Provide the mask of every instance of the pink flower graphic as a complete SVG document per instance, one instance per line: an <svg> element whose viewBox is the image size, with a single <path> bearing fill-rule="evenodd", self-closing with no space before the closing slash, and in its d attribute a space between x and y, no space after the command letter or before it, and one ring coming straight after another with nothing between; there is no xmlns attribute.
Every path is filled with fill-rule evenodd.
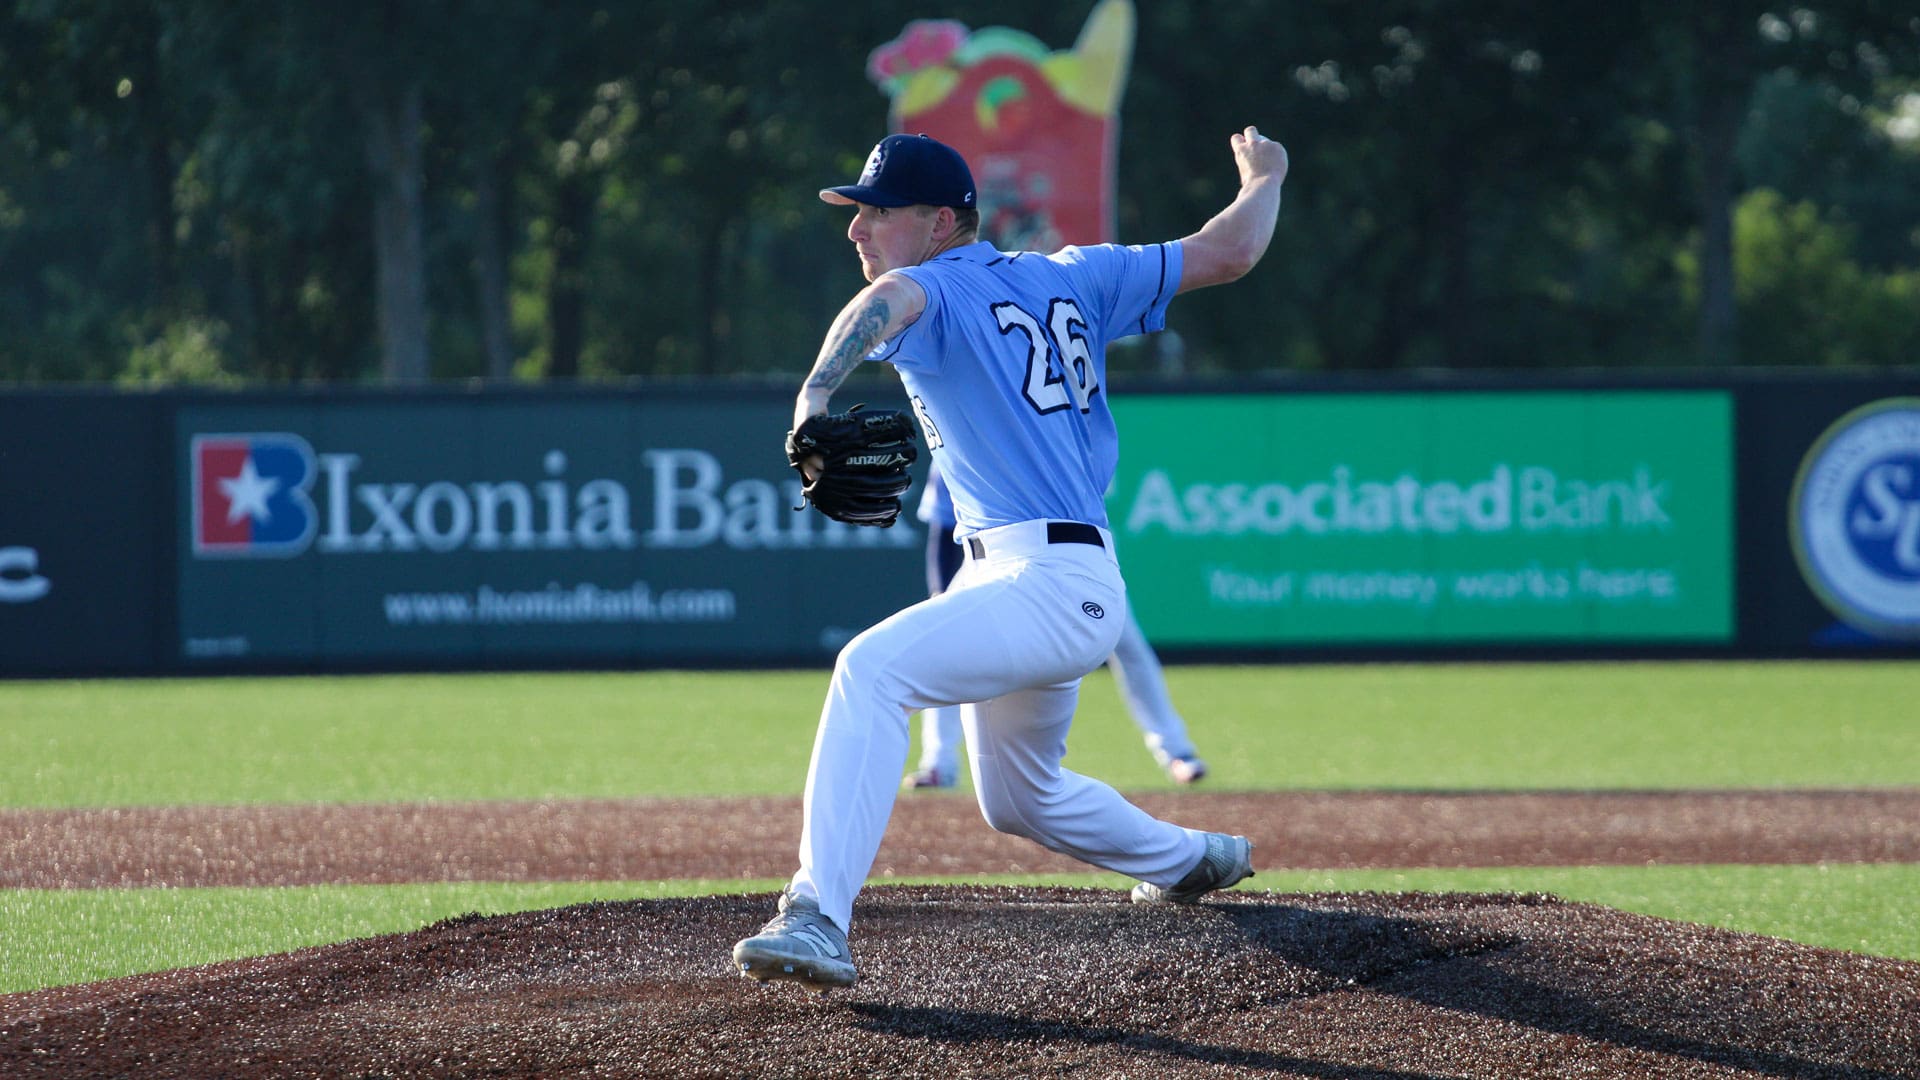
<svg viewBox="0 0 1920 1080"><path fill-rule="evenodd" d="M965 44L971 33L966 25L956 20L916 20L909 22L897 39L873 50L868 59L867 75L873 82L892 94L898 81L918 71L944 63Z"/></svg>

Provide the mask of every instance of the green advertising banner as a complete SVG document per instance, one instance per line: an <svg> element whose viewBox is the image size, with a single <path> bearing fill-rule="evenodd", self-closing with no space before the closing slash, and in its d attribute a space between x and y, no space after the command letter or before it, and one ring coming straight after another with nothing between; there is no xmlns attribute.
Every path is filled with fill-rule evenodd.
<svg viewBox="0 0 1920 1080"><path fill-rule="evenodd" d="M1108 507L1136 614L1151 640L1164 645L1255 647L1271 644L1729 642L1733 633L1732 395L1722 391L1545 392L1170 396L1115 400L1123 453Z"/></svg>
<svg viewBox="0 0 1920 1080"><path fill-rule="evenodd" d="M618 397L333 400L194 404L178 411L173 436L178 469L179 637L183 662L328 662L465 666L488 660L659 662L829 658L853 634L924 595L923 534L911 520L884 530L842 526L800 506L798 484L770 432L784 430L792 407L785 397L657 399Z"/></svg>

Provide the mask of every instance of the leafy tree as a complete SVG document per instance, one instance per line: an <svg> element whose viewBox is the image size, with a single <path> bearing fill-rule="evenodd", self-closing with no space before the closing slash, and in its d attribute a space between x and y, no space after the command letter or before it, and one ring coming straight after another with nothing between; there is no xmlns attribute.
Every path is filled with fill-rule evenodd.
<svg viewBox="0 0 1920 1080"><path fill-rule="evenodd" d="M104 378L113 374L112 354L148 335L185 303L176 240L167 220L181 121L158 47L157 17L144 3L104 1L79 7L23 1L0 25L0 277L8 283L0 308L0 371L55 378Z"/></svg>
<svg viewBox="0 0 1920 1080"><path fill-rule="evenodd" d="M1734 262L1740 330L1739 352L1745 363L1758 365L1845 366L1910 363L1920 347L1920 272L1882 274L1862 268L1851 253L1855 246L1853 227L1824 220L1817 206L1807 202L1790 203L1778 193L1763 188L1743 196L1734 215ZM1680 256L1684 264L1696 257L1689 249Z"/></svg>
<svg viewBox="0 0 1920 1080"><path fill-rule="evenodd" d="M1207 31L1222 40L1255 42L1278 58L1288 82L1279 88L1266 67L1217 64L1212 50L1193 48L1194 21L1181 9L1146 9L1139 58L1141 92L1128 97L1129 131L1148 133L1122 150L1125 188L1181 191L1184 232L1231 195L1233 177L1224 150L1225 134L1256 120L1293 148L1294 169L1263 297L1200 294L1182 302L1181 326L1205 364L1350 368L1531 365L1591 356L1599 344L1568 339L1546 348L1528 331L1554 321L1560 298L1600 305L1581 246L1608 234L1583 222L1635 196L1634 182L1594 163L1628 158L1631 127L1618 123L1619 57L1634 43L1637 26L1611 10L1586 19L1517 18L1510 5L1488 3L1351 5L1330 2L1290 7L1286 15L1238 10ZM1124 171L1153 156L1169 159L1164 179L1143 185Z"/></svg>
<svg viewBox="0 0 1920 1080"><path fill-rule="evenodd" d="M174 229L192 239L209 312L232 328L226 339L233 369L263 380L350 380L380 369L380 352L365 328L378 324L379 294L375 286L375 192L367 162L365 129L341 86L344 79L285 4L227 5L205 0L172 0L162 6L166 63L181 88L192 134L175 180Z"/></svg>
<svg viewBox="0 0 1920 1080"><path fill-rule="evenodd" d="M723 0L425 2L337 6L185 0L15 0L0 16L0 379L342 381L367 378L704 376L798 372L859 277L844 240L845 215L816 201L817 187L852 176L887 123L887 101L864 77L862 59L916 18L1019 27L1060 48L1075 39L1091 5L875 0L822 19L811 5ZM1545 7L1500 0L1391 0L1367 5L1311 0L1287 6L1143 4L1119 144L1119 239L1137 243L1190 233L1233 194L1226 135L1251 121L1289 144L1295 165L1272 254L1251 282L1182 299L1172 318L1192 370L1236 372L1751 362L1910 363L1920 243L1920 155L1883 120L1920 82L1920 16L1887 1ZM1142 349L1115 359L1151 371L1161 360Z"/></svg>
<svg viewBox="0 0 1920 1080"><path fill-rule="evenodd" d="M1888 80L1873 95L1885 105L1863 100L1829 84L1813 81L1789 69L1766 76L1756 90L1738 149L1739 172L1753 190L1774 190L1790 201L1814 203L1830 218L1853 226L1853 253L1864 267L1886 270L1915 264L1920 246L1920 136L1895 137L1901 103L1911 85Z"/></svg>
<svg viewBox="0 0 1920 1080"><path fill-rule="evenodd" d="M1752 99L1765 78L1786 71L1859 101L1883 88L1895 70L1913 71L1920 58L1920 20L1906 7L1870 0L1802 4L1781 11L1765 0L1719 0L1715 4L1675 5L1649 1L1640 12L1651 28L1664 77L1652 87L1669 90L1677 108L1673 118L1688 135L1698 218L1699 329L1698 360L1724 364L1736 359L1736 288L1733 255L1733 207L1739 188L1737 149Z"/></svg>

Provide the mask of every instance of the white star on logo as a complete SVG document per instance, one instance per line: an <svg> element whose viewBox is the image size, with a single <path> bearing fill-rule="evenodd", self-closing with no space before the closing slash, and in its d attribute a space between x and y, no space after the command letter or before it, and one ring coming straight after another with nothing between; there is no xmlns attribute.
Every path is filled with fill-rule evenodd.
<svg viewBox="0 0 1920 1080"><path fill-rule="evenodd" d="M219 485L229 500L227 521L230 525L246 517L263 522L272 520L266 501L282 486L279 479L261 477L255 469L253 459L247 457L238 476L218 480Z"/></svg>

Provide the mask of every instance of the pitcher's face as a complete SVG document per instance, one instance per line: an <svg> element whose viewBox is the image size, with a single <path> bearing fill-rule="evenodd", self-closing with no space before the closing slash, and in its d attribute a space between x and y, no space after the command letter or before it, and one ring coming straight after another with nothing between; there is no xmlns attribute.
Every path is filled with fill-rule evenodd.
<svg viewBox="0 0 1920 1080"><path fill-rule="evenodd" d="M847 233L860 259L865 280L871 282L888 271L916 265L925 260L935 247L934 234L938 220L938 211L927 207L888 208L860 204Z"/></svg>

